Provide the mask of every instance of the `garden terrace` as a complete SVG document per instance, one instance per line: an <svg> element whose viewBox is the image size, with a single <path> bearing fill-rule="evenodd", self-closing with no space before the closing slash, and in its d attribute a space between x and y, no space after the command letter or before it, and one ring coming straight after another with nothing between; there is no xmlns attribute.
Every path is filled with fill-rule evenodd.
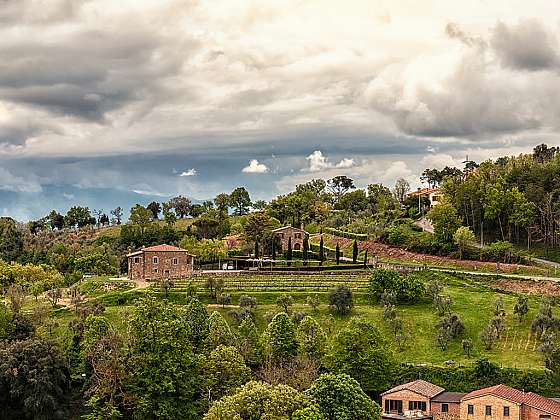
<svg viewBox="0 0 560 420"><path fill-rule="evenodd" d="M185 292L190 284L202 288L211 278L224 280L224 291L268 292L275 291L328 292L331 288L343 284L348 286L355 291L366 291L370 274L366 272L311 273L307 272L287 273L280 272L264 273L244 273L212 274L197 275L185 280L174 281L173 292Z"/></svg>

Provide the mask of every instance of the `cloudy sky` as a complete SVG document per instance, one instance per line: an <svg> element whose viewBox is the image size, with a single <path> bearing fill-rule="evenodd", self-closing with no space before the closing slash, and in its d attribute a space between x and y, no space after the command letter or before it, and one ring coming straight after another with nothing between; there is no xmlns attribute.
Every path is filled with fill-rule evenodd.
<svg viewBox="0 0 560 420"><path fill-rule="evenodd" d="M312 178L348 175L362 187L374 181L392 185L397 177L405 177L416 187L419 173L425 168L461 163L467 155L476 160L529 151L537 143L559 144L560 103L560 2L548 0L252 0L81 0L0 0L0 214L9 214L21 220L41 216L53 207L63 211L76 202L103 209L180 194L203 200L245 184L254 198L268 199Z"/></svg>

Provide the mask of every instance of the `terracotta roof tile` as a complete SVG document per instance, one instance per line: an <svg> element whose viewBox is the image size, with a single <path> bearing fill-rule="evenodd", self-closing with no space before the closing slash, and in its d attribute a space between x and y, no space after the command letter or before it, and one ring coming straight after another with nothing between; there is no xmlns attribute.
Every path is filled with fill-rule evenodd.
<svg viewBox="0 0 560 420"><path fill-rule="evenodd" d="M166 251L187 251L183 249L175 246L164 244L161 245L157 245L143 248L143 251L168 252Z"/></svg>
<svg viewBox="0 0 560 420"><path fill-rule="evenodd" d="M408 390L427 397L432 398L441 393L445 391L445 389L429 382L422 380L417 380L412 382L411 382L397 386L385 392L381 395L397 392L403 390Z"/></svg>
<svg viewBox="0 0 560 420"><path fill-rule="evenodd" d="M527 405L555 415L560 416L560 403L552 399L540 396L540 395L530 392L525 394L525 404Z"/></svg>
<svg viewBox="0 0 560 420"><path fill-rule="evenodd" d="M464 396L462 400L465 400L485 395L493 395L510 401L515 403L522 404L544 411L548 413L560 416L560 402L539 395L531 392L527 393L501 384L495 386L474 391Z"/></svg>
<svg viewBox="0 0 560 420"><path fill-rule="evenodd" d="M523 392L505 385L501 384L490 387L479 389L471 392L464 396L463 400L469 399L485 395L492 395L506 399L513 402L522 403L523 399Z"/></svg>
<svg viewBox="0 0 560 420"><path fill-rule="evenodd" d="M188 253L188 251L179 247L174 246L165 244L160 244L162 245L157 245L143 248L135 252L129 253L128 256L132 256L140 254L145 251L152 252L184 252ZM192 256L194 255L190 254L188 254Z"/></svg>

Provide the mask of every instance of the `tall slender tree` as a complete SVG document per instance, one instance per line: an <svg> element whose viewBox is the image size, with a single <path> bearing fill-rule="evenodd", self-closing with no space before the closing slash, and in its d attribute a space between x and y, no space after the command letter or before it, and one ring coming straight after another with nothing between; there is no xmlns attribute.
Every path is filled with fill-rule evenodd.
<svg viewBox="0 0 560 420"><path fill-rule="evenodd" d="M291 236L288 240L288 245L286 259L287 257L288 262L287 263L289 267L291 265L291 261L293 257L292 245Z"/></svg>
<svg viewBox="0 0 560 420"><path fill-rule="evenodd" d="M303 247L302 256L304 261L304 265L307 265L309 246L309 242L307 237L305 237L303 243Z"/></svg>
<svg viewBox="0 0 560 420"><path fill-rule="evenodd" d="M357 262L358 255L359 251L358 246L356 238L353 243L353 252L352 256L353 262L355 265Z"/></svg>
<svg viewBox="0 0 560 420"><path fill-rule="evenodd" d="M325 260L324 247L324 240L322 234L321 235L320 240L319 251L319 255L320 265L322 265Z"/></svg>
<svg viewBox="0 0 560 420"><path fill-rule="evenodd" d="M336 264L338 265L340 264L340 260L341 256L339 243L337 241L335 253L336 260Z"/></svg>

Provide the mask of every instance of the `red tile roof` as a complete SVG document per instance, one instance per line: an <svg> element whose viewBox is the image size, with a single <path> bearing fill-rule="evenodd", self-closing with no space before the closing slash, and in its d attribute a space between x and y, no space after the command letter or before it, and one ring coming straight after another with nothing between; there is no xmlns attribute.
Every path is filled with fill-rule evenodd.
<svg viewBox="0 0 560 420"><path fill-rule="evenodd" d="M538 409L554 415L560 416L560 403L556 401L549 398L543 397L534 393L530 392L525 394L525 404Z"/></svg>
<svg viewBox="0 0 560 420"><path fill-rule="evenodd" d="M143 248L142 250L145 251L163 252L178 251L182 251L186 252L186 250L175 246L164 244L160 244L162 245L157 245Z"/></svg>
<svg viewBox="0 0 560 420"><path fill-rule="evenodd" d="M479 397L485 395L493 395L514 402L522 403L524 396L523 392L505 385L501 384L490 387L479 389L471 392L464 396L463 400Z"/></svg>
<svg viewBox="0 0 560 420"><path fill-rule="evenodd" d="M411 382L397 386L381 394L384 395L400 391L405 390L411 391L429 398L432 398L441 393L445 391L445 389L426 381L422 380L417 380L412 382Z"/></svg>
<svg viewBox="0 0 560 420"><path fill-rule="evenodd" d="M544 411L548 413L560 416L560 403L552 399L541 396L531 392L527 393L501 384L495 386L473 391L463 397L462 401L486 395L491 395L502 398L515 403L522 404Z"/></svg>
<svg viewBox="0 0 560 420"><path fill-rule="evenodd" d="M160 244L162 245L157 245L143 248L135 252L130 253L126 256L133 256L138 255L146 251L151 252L183 252L188 253L188 251L184 249L175 246L164 244ZM191 254L187 255L193 256L195 256Z"/></svg>

